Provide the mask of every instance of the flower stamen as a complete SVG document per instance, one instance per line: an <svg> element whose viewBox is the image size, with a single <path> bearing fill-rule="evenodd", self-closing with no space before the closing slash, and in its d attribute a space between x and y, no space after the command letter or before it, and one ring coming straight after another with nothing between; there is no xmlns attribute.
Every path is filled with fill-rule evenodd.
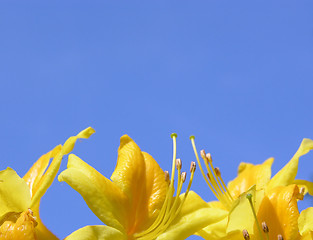
<svg viewBox="0 0 313 240"><path fill-rule="evenodd" d="M192 136L190 138L197 161L201 172L207 184L212 192L219 201L223 204L225 208L229 210L231 207L233 200L233 199L221 176L221 173L219 169L214 168L211 154L210 153L206 154L204 150L200 150L200 154L204 162L207 172L207 174L204 174L204 171L201 164L195 144L195 138L196 137Z"/></svg>
<svg viewBox="0 0 313 240"><path fill-rule="evenodd" d="M255 210L253 205L252 198L253 197L252 194L248 193L246 196L246 197L248 200L254 216L255 220L258 230L260 237L260 239L264 239L263 237L262 230L261 230L259 222L257 218Z"/></svg>
<svg viewBox="0 0 313 240"><path fill-rule="evenodd" d="M262 224L262 229L266 236L266 239L269 240L269 235L268 232L269 234L269 229L266 223L266 222L263 221Z"/></svg>
<svg viewBox="0 0 313 240"><path fill-rule="evenodd" d="M171 136L173 140L173 155L171 179L168 171L165 171L165 180L169 182L169 185L164 202L158 215L153 224L146 230L133 236L137 239L143 240L156 239L160 234L166 230L167 228L178 215L182 207L190 189L196 167L195 162L192 162L190 168L191 174L188 186L186 191L181 200L180 195L182 188L182 186L185 181L187 176L186 172L181 172L182 167L182 163L181 159L176 159L176 142L177 134L173 133ZM175 166L177 170L177 178L178 176L176 195L173 197L175 190L174 186L174 182Z"/></svg>

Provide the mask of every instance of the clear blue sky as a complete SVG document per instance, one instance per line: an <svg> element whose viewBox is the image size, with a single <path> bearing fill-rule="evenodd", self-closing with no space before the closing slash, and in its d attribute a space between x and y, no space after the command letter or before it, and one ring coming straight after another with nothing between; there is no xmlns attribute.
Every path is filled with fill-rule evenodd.
<svg viewBox="0 0 313 240"><path fill-rule="evenodd" d="M195 134L198 149L204 148L212 153L216 165L220 167L225 180L229 181L236 176L237 166L241 161L259 163L272 156L276 159L273 167L274 173L285 164L295 152L304 137L313 138L313 109L312 105L313 81L313 2L308 0L296 1L242 1L98 1L7 1L0 3L0 29L1 133L1 169L11 166L22 176L37 158L70 136L89 126L95 127L97 133L88 140L84 140L74 148L75 153L109 178L115 167L120 135L129 134L142 149L153 155L163 169L170 169L172 149L170 134L176 131L178 135L178 153L187 169L194 158L188 135ZM101 224L77 193L66 184L55 181L42 201L42 217L47 226L61 238L86 225ZM299 170L301 178L312 179L313 153L302 158ZM192 187L207 201L215 200L198 172ZM313 205L308 198L303 206ZM62 169L66 167L67 158L63 160Z"/></svg>

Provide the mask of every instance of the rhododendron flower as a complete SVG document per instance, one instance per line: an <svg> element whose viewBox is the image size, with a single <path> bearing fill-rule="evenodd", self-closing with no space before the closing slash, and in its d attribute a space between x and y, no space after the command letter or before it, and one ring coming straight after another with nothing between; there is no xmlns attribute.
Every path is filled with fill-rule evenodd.
<svg viewBox="0 0 313 240"><path fill-rule="evenodd" d="M49 152L39 158L22 179L13 169L9 168L0 172L0 240L54 240L58 238L47 229L41 221L39 215L39 205L42 197L52 183L59 169L61 163L62 157L73 150L76 140L80 138L89 138L90 135L94 133L93 129L89 127L81 132L77 135L69 138L63 145L59 145ZM50 158L54 159L49 166Z"/></svg>
<svg viewBox="0 0 313 240"><path fill-rule="evenodd" d="M69 155L68 168L59 175L58 179L67 183L82 195L89 207L106 226L86 226L76 231L66 238L67 240L108 239L139 239L143 240L162 239L184 239L204 227L223 217L222 210L209 208L207 204L196 194L189 189L192 181L195 170L195 163L193 162L190 169L191 175L186 192L180 195L182 186L186 179L186 172L181 172L182 167L182 163L180 159L176 159L176 134L172 135L174 145L173 164L172 168L171 179L168 172L164 172L150 155L142 151L132 139L126 135L122 136L120 140L120 146L118 150L118 158L116 167L112 175L110 180L103 176L93 168L73 154ZM177 182L176 196L172 196L175 192L174 187L174 183L175 165L178 177Z"/></svg>
<svg viewBox="0 0 313 240"><path fill-rule="evenodd" d="M223 180L219 169L213 167L211 155L206 153L202 150L201 155L206 166L207 174L205 174L200 162L195 145L194 136L191 139L197 160L201 171L209 187L219 201L207 203L213 208L223 209L224 213L224 219L213 225L209 225L197 233L206 239L256 239L260 240L264 239L288 239L295 240L301 238L298 225L299 213L297 203L298 200L302 200L306 192L312 193L313 187L312 183L304 180L296 180L299 158L313 149L313 141L309 139L304 139L295 155L272 179L271 176L271 166L273 162L272 158L266 160L263 164L257 165L246 163L241 163L238 170L238 176L226 186ZM303 230L306 234L309 231Z"/></svg>

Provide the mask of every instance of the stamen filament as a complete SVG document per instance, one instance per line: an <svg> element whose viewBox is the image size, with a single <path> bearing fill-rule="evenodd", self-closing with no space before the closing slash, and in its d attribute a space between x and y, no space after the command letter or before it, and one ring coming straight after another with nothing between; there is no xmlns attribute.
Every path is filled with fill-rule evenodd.
<svg viewBox="0 0 313 240"><path fill-rule="evenodd" d="M190 138L194 152L195 155L202 175L210 189L217 199L220 200L219 196L218 195L215 191L214 187L211 186L211 184L207 178L207 177L204 172L200 161L199 158L197 150L195 144L195 139L194 141L195 137L194 136L190 136Z"/></svg>
<svg viewBox="0 0 313 240"><path fill-rule="evenodd" d="M258 221L254 207L252 201L252 193L251 195L250 193L246 195L246 198L249 200L250 206L252 210L256 223L259 233L260 237L260 239L263 239L264 240L261 228L260 227L259 221Z"/></svg>

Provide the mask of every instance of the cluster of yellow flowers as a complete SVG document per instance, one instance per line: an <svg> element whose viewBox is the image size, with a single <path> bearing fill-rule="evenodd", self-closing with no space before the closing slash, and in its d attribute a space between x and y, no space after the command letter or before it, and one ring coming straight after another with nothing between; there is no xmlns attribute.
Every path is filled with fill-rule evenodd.
<svg viewBox="0 0 313 240"><path fill-rule="evenodd" d="M200 161L194 138L191 139L198 166L206 182L218 201L206 203L199 195L190 190L196 168L196 162L191 162L189 180L186 184L186 192L181 194L182 188L187 179L187 173L182 171L182 161L176 158L176 134L172 134L173 144L173 157L171 173L162 170L158 164L148 153L142 152L135 142L127 135L121 136L116 168L109 180L74 154L69 155L67 168L58 177L58 181L64 181L81 194L91 210L105 225L86 226L70 234L66 240L102 240L113 239L122 240L185 239L191 235L197 235L209 240L226 239L237 240L272 240L276 239L295 240L304 240L313 239L313 206L299 213L297 202L302 199L306 193L313 194L313 183L303 180L296 179L299 158L313 149L313 141L309 139L304 139L294 157L271 179L271 166L273 162L272 157L259 165L240 163L238 171L238 176L226 186L221 176L220 169L214 168L211 155L202 150L199 155L204 160ZM13 169L9 168L0 172L0 240L54 240L58 238L45 227L39 216L39 206L41 198L52 183L58 172L63 156L70 153L74 147L76 140L80 138L89 138L95 131L89 127L39 158L22 179Z"/></svg>

